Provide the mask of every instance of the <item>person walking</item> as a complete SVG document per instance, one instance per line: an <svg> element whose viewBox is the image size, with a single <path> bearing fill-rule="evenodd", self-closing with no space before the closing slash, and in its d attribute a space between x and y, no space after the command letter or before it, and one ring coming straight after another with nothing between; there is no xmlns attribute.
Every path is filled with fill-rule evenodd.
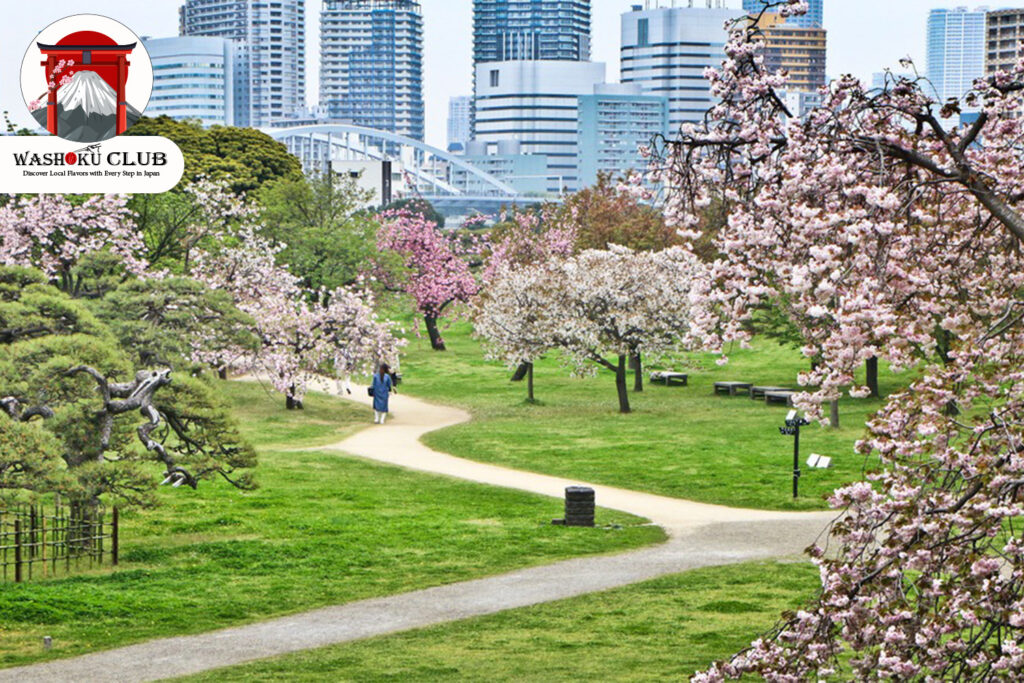
<svg viewBox="0 0 1024 683"><path fill-rule="evenodd" d="M387 415L389 411L389 396L391 392L395 390L389 367L386 363L382 363L379 368L379 372L373 375L373 382L372 386L373 396L374 422L377 424L384 424Z"/></svg>

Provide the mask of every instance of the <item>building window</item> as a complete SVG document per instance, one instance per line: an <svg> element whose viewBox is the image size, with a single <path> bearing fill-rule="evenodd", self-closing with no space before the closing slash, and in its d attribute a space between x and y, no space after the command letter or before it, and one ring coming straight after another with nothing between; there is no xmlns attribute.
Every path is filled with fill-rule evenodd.
<svg viewBox="0 0 1024 683"><path fill-rule="evenodd" d="M490 70L490 87L494 88L499 86L499 70Z"/></svg>
<svg viewBox="0 0 1024 683"><path fill-rule="evenodd" d="M638 20L638 46L643 47L649 46L649 18L642 18Z"/></svg>

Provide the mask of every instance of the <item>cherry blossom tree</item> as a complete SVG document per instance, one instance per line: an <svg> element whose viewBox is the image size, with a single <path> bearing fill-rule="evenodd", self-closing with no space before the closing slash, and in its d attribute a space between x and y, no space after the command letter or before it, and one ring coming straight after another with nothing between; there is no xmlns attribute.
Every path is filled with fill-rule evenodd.
<svg viewBox="0 0 1024 683"><path fill-rule="evenodd" d="M370 374L375 364L384 361L396 363L398 344L387 325L379 322L373 311L369 293L364 295L342 288L332 292L327 306L312 304L301 298L272 299L256 310L257 330L263 344L255 359L256 366L266 371L276 390L285 394L287 407L291 409L301 409L309 378L321 373L329 365L340 378L358 372Z"/></svg>
<svg viewBox="0 0 1024 683"><path fill-rule="evenodd" d="M579 224L575 221L556 220L556 215L550 206L542 210L515 211L510 215L504 215L501 222L493 230L489 240L490 250L483 273L483 280L485 284L497 279L498 273L502 273L502 281L507 280L505 269L542 263L554 258L570 256L576 250L577 228ZM511 379L515 382L527 380L529 400L533 401L533 361L535 357L519 362ZM529 319L533 314L525 307L519 310L524 319L520 325L530 326ZM498 330L492 330L485 338ZM573 214L566 212L562 216Z"/></svg>
<svg viewBox="0 0 1024 683"><path fill-rule="evenodd" d="M660 252L637 252L615 245L607 251L588 250L573 256L517 268L505 267L496 274L479 309L478 332L488 340L493 356L512 362L532 361L546 349L560 349L567 364L580 374L602 367L615 373L620 413L630 413L627 385L627 358L642 352L656 356L686 343L689 313L689 285L700 274L701 264L688 252L677 247Z"/></svg>
<svg viewBox="0 0 1024 683"><path fill-rule="evenodd" d="M106 250L119 258L128 272L138 275L145 273L147 263L143 257L144 249L124 197L113 195L95 195L78 204L63 195L38 195L29 197L13 197L0 208L0 265L37 267L66 291L74 289L73 268L84 255Z"/></svg>
<svg viewBox="0 0 1024 683"><path fill-rule="evenodd" d="M194 275L212 288L229 292L238 308L252 318L254 334L261 343L256 353L246 353L244 349L227 349L234 353L234 366L239 369L254 369L268 375L275 389L286 395L286 407L300 410L309 378L331 368L339 377L362 371L370 371L375 364L384 361L395 362L399 345L388 322L379 320L374 311L374 302L371 293L350 288L339 288L330 292L309 292L300 287L297 278L285 267L277 264L275 256L284 247L261 236L254 226L246 224L241 227L232 242L215 253L202 252L197 256Z"/></svg>
<svg viewBox="0 0 1024 683"><path fill-rule="evenodd" d="M702 209L717 200L727 206L728 222L714 241L720 256L694 292L693 332L712 348L747 337L746 323L758 305L782 306L803 337L803 354L821 362L799 378L807 390L796 399L811 417L821 417L823 404L846 392L863 397L869 390L856 384L854 371L873 356L898 369L914 368L917 378L874 416L857 450L869 458L867 479L838 489L829 502L844 513L832 527L827 546L810 549L823 577L820 597L742 653L695 677L702 682L753 673L778 682L838 676L857 679L984 680L1024 676L1024 542L1021 537L1024 476L1024 356L1021 244L1024 238L1021 99L1024 65L978 82L963 99L935 103L930 85L916 76L888 76L885 87L868 91L853 77L843 77L826 89L824 105L802 120L792 117L776 94L787 74L766 72L760 53L763 41L751 21L733 26L724 67L709 73L718 103L700 125L689 127L667 148L662 178L672 187L668 215L692 238ZM778 0L767 5L785 15L806 11L806 2ZM980 110L974 122L959 126L956 117L966 103Z"/></svg>
<svg viewBox="0 0 1024 683"><path fill-rule="evenodd" d="M571 212L558 213L557 217L552 209L541 211L517 211L503 220L492 236L490 242L490 252L484 272L484 282L490 281L498 271L505 267L523 266L544 262L552 258L567 257L576 251L576 246L579 224Z"/></svg>
<svg viewBox="0 0 1024 683"><path fill-rule="evenodd" d="M521 368L522 378L527 379L527 401L535 402L533 363L553 348L552 330L553 322L549 319L551 303L558 294L550 289L557 280L556 273L549 261L542 261L531 266L518 266L508 263L498 266L489 273L487 285L473 304L474 334L483 339L487 358L505 362L510 368ZM513 380L520 376L518 370Z"/></svg>
<svg viewBox="0 0 1024 683"><path fill-rule="evenodd" d="M479 291L479 286L468 265L467 257L480 251L475 243L467 247L460 241L443 233L436 225L418 214L405 211L389 211L381 215L382 226L378 238L378 248L401 255L406 271L404 281L398 284L413 300L424 321L433 349L443 351L445 346L438 327L438 321L450 305L467 302Z"/></svg>

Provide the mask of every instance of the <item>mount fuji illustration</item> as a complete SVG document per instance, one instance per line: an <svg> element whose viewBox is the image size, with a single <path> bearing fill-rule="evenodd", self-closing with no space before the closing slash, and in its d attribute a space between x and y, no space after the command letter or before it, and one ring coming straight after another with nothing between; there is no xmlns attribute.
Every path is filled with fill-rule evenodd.
<svg viewBox="0 0 1024 683"><path fill-rule="evenodd" d="M61 138L86 143L99 142L116 136L117 102L116 92L103 78L93 71L82 70L74 73L70 82L57 91L58 131ZM32 112L33 117L45 128L47 123L47 107L45 106ZM130 128L140 117L141 113L129 104L127 108L127 123ZM45 93L41 98L46 101Z"/></svg>

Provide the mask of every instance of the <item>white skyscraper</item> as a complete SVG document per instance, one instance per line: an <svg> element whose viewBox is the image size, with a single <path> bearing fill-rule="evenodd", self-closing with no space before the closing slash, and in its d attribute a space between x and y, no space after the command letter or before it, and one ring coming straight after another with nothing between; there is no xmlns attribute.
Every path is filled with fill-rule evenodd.
<svg viewBox="0 0 1024 683"><path fill-rule="evenodd" d="M472 104L472 97L467 96L450 97L449 104L447 143L450 150L455 145L461 145L463 149L472 136L471 126Z"/></svg>
<svg viewBox="0 0 1024 683"><path fill-rule="evenodd" d="M180 10L180 32L182 36L203 36L224 38L235 42L235 125L264 127L273 121L293 117L305 109L305 0L242 1L238 0L187 0Z"/></svg>
<svg viewBox="0 0 1024 683"><path fill-rule="evenodd" d="M174 37L154 39L142 39L153 64L154 80L153 93L146 111L153 116L165 115L177 120L199 120L204 126L219 125L234 125L234 80L235 44L228 39L207 37Z"/></svg>
<svg viewBox="0 0 1024 683"><path fill-rule="evenodd" d="M929 13L927 35L927 77L935 90L934 94L941 102L951 98L960 98L973 87L973 81L985 75L986 32L986 7L971 11L964 7L953 9L934 9Z"/></svg>
<svg viewBox="0 0 1024 683"><path fill-rule="evenodd" d="M475 141L493 148L507 141L516 143L522 154L546 155L548 161L548 192L558 193L579 190L579 96L593 94L595 86L605 81L605 64L586 61L535 60L494 62L478 64L476 74L477 87Z"/></svg>
<svg viewBox="0 0 1024 683"><path fill-rule="evenodd" d="M724 46L727 39L724 23L745 16L742 11L722 8L696 7L672 7L643 9L638 4L633 10L622 15L621 35L621 82L639 84L645 94L666 97L669 101L670 128L674 131L684 122L698 122L714 103L704 71L709 66L718 67L724 59Z"/></svg>

